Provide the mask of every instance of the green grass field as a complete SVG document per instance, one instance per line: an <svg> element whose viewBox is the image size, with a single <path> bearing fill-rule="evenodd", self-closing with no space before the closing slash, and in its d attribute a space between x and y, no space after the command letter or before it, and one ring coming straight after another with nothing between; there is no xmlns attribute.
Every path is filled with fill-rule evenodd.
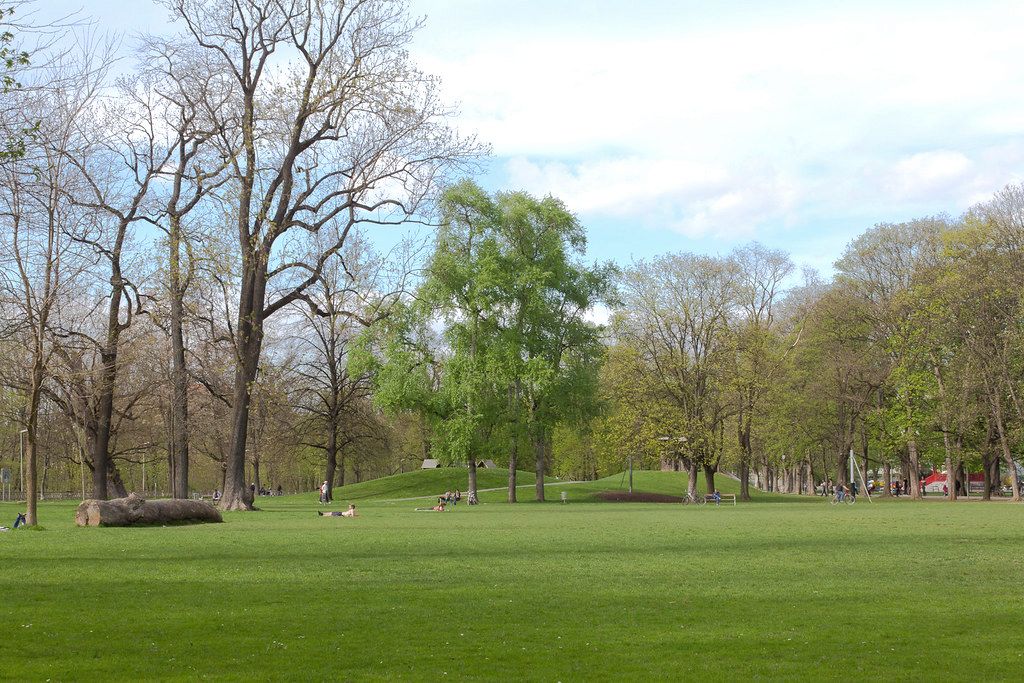
<svg viewBox="0 0 1024 683"><path fill-rule="evenodd" d="M567 681L771 678L871 678L933 680L1022 679L1024 671L1024 506L998 503L883 502L832 507L820 500L777 497L735 507L584 502L602 486L618 486L621 476L603 484L565 485L578 499L567 505L489 502L440 514L413 511L416 502L385 502L397 490L418 493L411 479L350 487L363 516L357 519L319 518L314 494L260 500L263 512L227 514L225 524L124 529L73 527L73 503L43 503L40 530L0 533L1 680L245 679L250 680L512 680ZM636 486L678 492L683 478L675 474L637 473ZM17 507L1 504L0 522L10 525ZM347 501L345 488L336 492L338 506Z"/></svg>

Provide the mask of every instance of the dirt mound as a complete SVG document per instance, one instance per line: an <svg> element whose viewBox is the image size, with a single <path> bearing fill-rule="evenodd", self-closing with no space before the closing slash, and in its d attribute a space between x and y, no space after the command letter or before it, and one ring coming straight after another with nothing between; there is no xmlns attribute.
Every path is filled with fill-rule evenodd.
<svg viewBox="0 0 1024 683"><path fill-rule="evenodd" d="M606 491L595 494L600 500L608 502L636 502L659 503L678 503L682 502L682 497L663 494L643 492Z"/></svg>

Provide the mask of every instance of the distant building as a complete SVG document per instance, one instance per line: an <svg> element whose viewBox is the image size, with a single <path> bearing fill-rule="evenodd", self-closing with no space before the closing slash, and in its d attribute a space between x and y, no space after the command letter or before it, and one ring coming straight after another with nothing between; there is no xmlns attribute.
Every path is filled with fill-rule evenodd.
<svg viewBox="0 0 1024 683"><path fill-rule="evenodd" d="M434 469L442 467L440 461L436 459L424 459L421 466L421 469Z"/></svg>
<svg viewBox="0 0 1024 683"><path fill-rule="evenodd" d="M489 460L482 460L477 462L477 468L486 469L497 469L497 467L493 460L487 459Z"/></svg>

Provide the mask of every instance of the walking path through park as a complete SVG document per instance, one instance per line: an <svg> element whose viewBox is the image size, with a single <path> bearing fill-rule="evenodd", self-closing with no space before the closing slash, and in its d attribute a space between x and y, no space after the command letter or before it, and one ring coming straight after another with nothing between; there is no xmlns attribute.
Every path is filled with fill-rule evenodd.
<svg viewBox="0 0 1024 683"><path fill-rule="evenodd" d="M418 496L405 498L385 499L378 502L403 502L437 498L439 496L435 495ZM565 481L561 482L547 482L545 486L557 486L590 483L586 481ZM478 489L478 493L507 490L507 486L498 487L482 489ZM535 489L535 484L516 485L516 489L526 488Z"/></svg>

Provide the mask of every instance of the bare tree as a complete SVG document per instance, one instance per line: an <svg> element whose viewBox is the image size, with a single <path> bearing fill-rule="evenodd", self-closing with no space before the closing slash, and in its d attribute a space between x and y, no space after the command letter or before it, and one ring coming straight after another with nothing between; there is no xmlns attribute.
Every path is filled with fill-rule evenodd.
<svg viewBox="0 0 1024 683"><path fill-rule="evenodd" d="M206 52L183 41L169 41L151 37L144 43L140 58L143 68L139 91L132 92L140 109L152 115L166 132L164 144L171 152L168 165L158 171L164 182L156 186L158 214L153 221L167 236L166 302L169 309L165 330L171 342L170 382L172 394L168 414L171 493L174 498L187 498L189 491L189 442L188 377L185 336L185 294L195 274L195 260L193 256L193 236L204 224L201 201L226 181L226 160L218 154L211 140L228 119L223 112L231 86L224 87L224 75L204 61Z"/></svg>
<svg viewBox="0 0 1024 683"><path fill-rule="evenodd" d="M369 375L349 372L349 351L363 328L386 315L389 308L406 288L405 283L411 272L410 260L415 254L404 244L386 259L372 252L360 234L354 232L344 250L326 263L316 282L308 291L308 301L294 306L296 320L294 337L296 361L294 372L297 378L295 405L309 417L301 443L324 453L326 478L329 497L335 485L345 485L345 449L359 440L376 438L380 431L369 401L371 386ZM333 239L329 232L324 238Z"/></svg>
<svg viewBox="0 0 1024 683"><path fill-rule="evenodd" d="M737 435L740 449L739 466L740 496L742 500L750 500L749 481L753 452L751 439L754 417L769 383L780 371L780 360L773 342L776 337L776 311L785 281L793 271L793 265L786 253L754 243L735 250L730 257L738 278L736 290L737 296L733 318L736 365L734 380L737 398ZM708 490L713 490L713 471L709 463L705 468Z"/></svg>
<svg viewBox="0 0 1024 683"><path fill-rule="evenodd" d="M236 230L241 273L234 337L236 351L231 448L227 458L223 508L248 509L252 504L244 483L245 449L251 392L259 368L266 318L304 298L330 258L341 249L352 227L360 223L397 224L414 217L434 186L437 175L475 149L459 140L446 125L449 112L439 101L435 81L415 69L404 50L418 24L408 19L405 2L381 0L348 3L336 0L164 0L194 42L210 54L210 63L232 76L230 109L241 125L219 126L221 151L230 162L231 183L227 189ZM339 221L343 224L336 240L311 259L297 258L293 243Z"/></svg>
<svg viewBox="0 0 1024 683"><path fill-rule="evenodd" d="M721 437L721 424L727 415L725 408L725 355L728 350L728 319L737 296L737 278L735 270L727 260L689 254L670 254L648 262L637 263L624 274L622 285L623 309L616 321L616 331L620 339L637 351L639 367L646 376L645 383L653 387L660 401L671 408L678 420L662 438L672 445L673 454L682 457L689 473L688 496L696 495L696 477L699 466L714 462L720 450L717 445Z"/></svg>
<svg viewBox="0 0 1024 683"><path fill-rule="evenodd" d="M84 216L66 199L73 169L68 153L73 144L75 123L96 96L103 74L104 58L95 54L68 56L33 74L39 80L37 86L8 94L17 100L20 119L4 121L18 130L30 127L36 132L0 168L0 225L0 296L5 318L23 342L27 371L12 383L26 397L22 416L25 432L27 519L30 525L36 524L38 417L46 379L50 375L53 353L53 317L61 299L66 299L81 265L72 257L76 238L82 234Z"/></svg>

